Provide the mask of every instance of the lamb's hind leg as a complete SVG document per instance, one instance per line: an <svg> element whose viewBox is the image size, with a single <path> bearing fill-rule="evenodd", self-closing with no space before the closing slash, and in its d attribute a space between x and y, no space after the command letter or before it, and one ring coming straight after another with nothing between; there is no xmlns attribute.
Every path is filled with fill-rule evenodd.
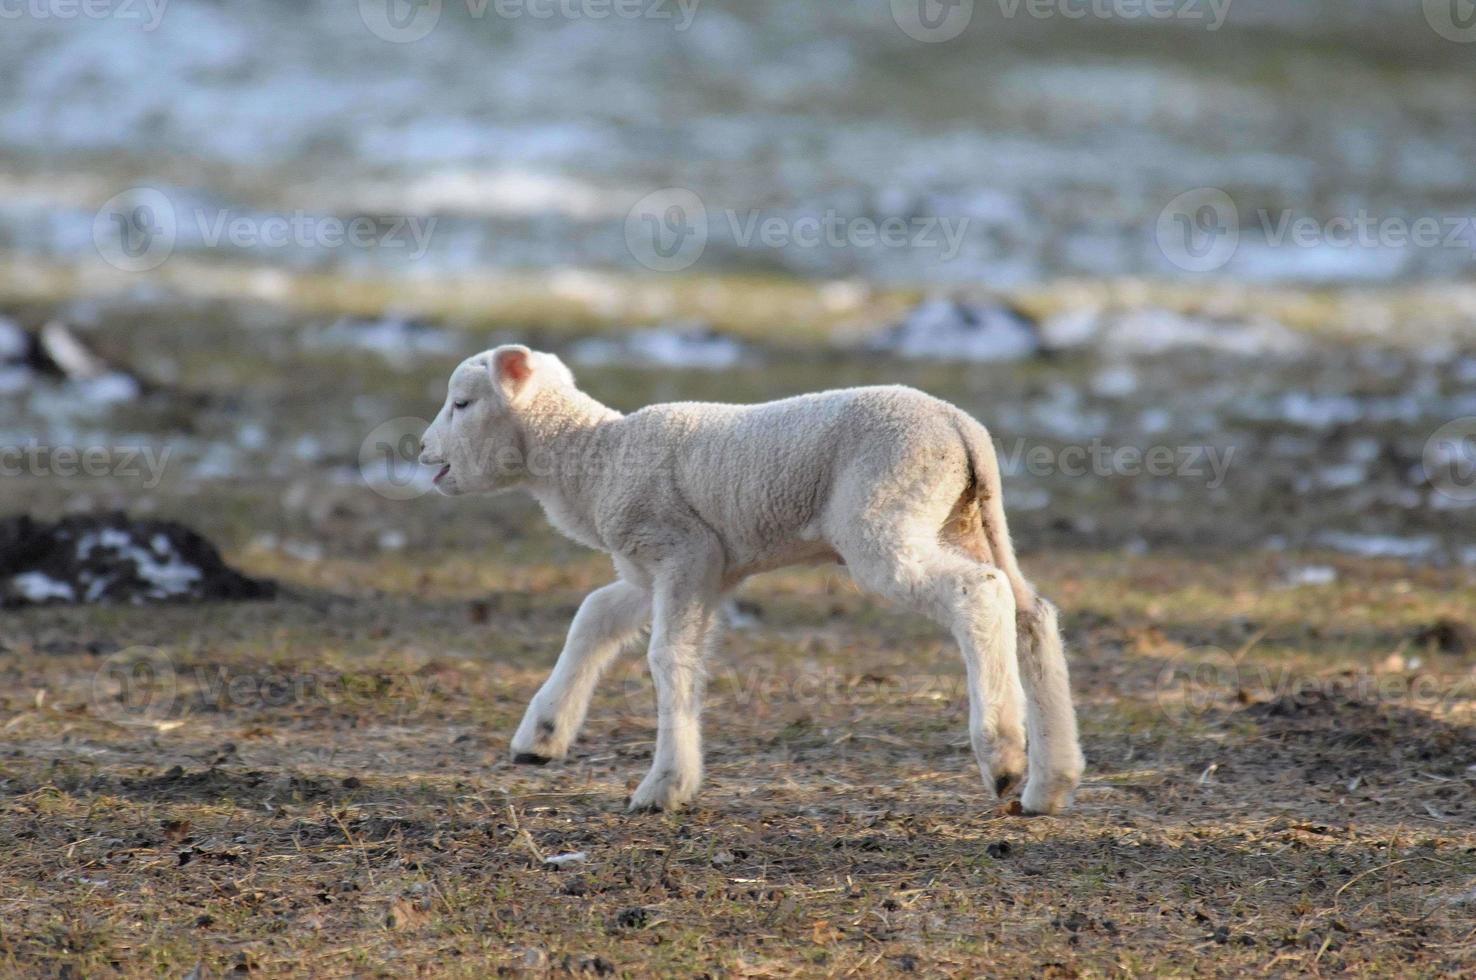
<svg viewBox="0 0 1476 980"><path fill-rule="evenodd" d="M1018 641L1024 679L1028 695L1029 777L1020 801L1025 812L1033 814L1056 814L1068 806L1085 767L1070 690L1068 668L1063 651L1055 607L1046 600L1030 595L1028 604L1019 608Z"/></svg>
<svg viewBox="0 0 1476 980"><path fill-rule="evenodd" d="M564 757L583 724L597 681L612 659L640 633L650 616L650 596L637 586L621 581L594 591L583 601L571 625L566 643L549 678L534 697L511 743L514 762L539 765Z"/></svg>
<svg viewBox="0 0 1476 980"><path fill-rule="evenodd" d="M887 552L870 551L864 547L841 551L860 586L897 601L949 628L959 645L965 664L970 706L969 730L972 747L985 785L997 795L1008 793L1021 779L1025 770L1024 704L1017 657L1014 593L1002 572L942 546ZM876 539L890 540L894 533Z"/></svg>

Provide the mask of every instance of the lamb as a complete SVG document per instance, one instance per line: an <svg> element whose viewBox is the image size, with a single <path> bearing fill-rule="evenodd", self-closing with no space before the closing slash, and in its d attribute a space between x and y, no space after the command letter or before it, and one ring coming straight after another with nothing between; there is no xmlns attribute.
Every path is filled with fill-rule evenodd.
<svg viewBox="0 0 1476 980"><path fill-rule="evenodd" d="M963 653L970 704L968 734L987 792L1008 794L1028 772L1020 802L1026 814L1055 814L1068 806L1084 768L1055 609L1021 576L1007 529L996 454L984 426L955 406L901 385L835 390L751 406L697 403L656 404L624 416L579 390L569 369L554 355L508 344L467 359L452 374L445 403L422 438L421 463L437 469L433 485L446 495L524 490L537 499L551 523L570 538L611 555L619 579L589 594L574 617L563 651L511 740L514 762L540 765L566 756L582 725L601 672L650 625L649 662L657 693L658 725L653 765L628 802L631 811L678 809L698 792L703 770L700 729L705 653L714 639L723 597L749 575L799 563L841 562L862 588L930 617L951 631Z"/></svg>

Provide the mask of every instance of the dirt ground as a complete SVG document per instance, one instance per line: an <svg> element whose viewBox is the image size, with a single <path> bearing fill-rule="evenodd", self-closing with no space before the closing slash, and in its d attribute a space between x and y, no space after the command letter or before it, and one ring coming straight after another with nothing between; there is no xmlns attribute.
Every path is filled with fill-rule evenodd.
<svg viewBox="0 0 1476 980"><path fill-rule="evenodd" d="M1003 364L926 364L821 348L759 349L727 371L578 366L587 388L621 409L684 397L753 401L844 384L907 382L953 400L987 421L1004 456L1045 448L1057 461L1098 434L1115 446L1236 451L1225 479L1186 469L1164 477L1006 466L1006 505L1027 572L1062 608L1089 769L1074 810L1030 820L987 798L968 750L961 660L940 630L861 595L838 568L784 572L754 580L709 672L706 788L682 814L626 816L623 802L648 767L655 722L642 656L628 655L604 684L570 760L541 769L511 766L506 745L584 593L610 579L609 563L555 537L527 502L407 496L377 475L380 424L435 412L454 362L506 335L566 351L556 334L474 324L401 325L387 350L342 343L385 326L207 305L96 311L85 337L151 382L140 401L97 409L48 381L5 404L16 438L54 448L152 446L170 451L156 473L61 476L39 455L38 472L0 481L0 514L46 519L108 511L184 522L220 547L231 566L281 585L274 601L231 604L32 608L0 613L0 974L57 976L404 975L836 976L1455 975L1476 973L1476 672L1472 509L1420 475L1429 433L1468 409L1476 340L1439 354L1339 343L1295 357L1229 357L1193 351L1074 353ZM54 311L12 311L29 328Z"/></svg>
<svg viewBox="0 0 1476 980"><path fill-rule="evenodd" d="M836 570L783 573L755 581L713 667L706 722L708 781L694 808L678 814L626 816L622 803L647 766L653 739L649 684L635 655L610 675L570 761L541 769L510 765L506 739L553 658L580 594L609 575L604 561L548 543L551 560L298 561L255 550L237 556L246 571L278 577L288 594L274 603L142 609L35 609L9 616L0 650L5 740L0 766L0 971L32 975L532 975L691 976L1392 974L1447 977L1476 970L1476 751L1471 653L1430 625L1467 612L1476 596L1465 573L1338 557L1334 585L1265 587L1278 573L1275 556L1219 561L1098 554L1026 557L1029 571L1062 603L1090 768L1075 809L1057 818L1025 818L986 798L967 749L958 655L937 629L866 599ZM583 852L560 868L544 859Z"/></svg>

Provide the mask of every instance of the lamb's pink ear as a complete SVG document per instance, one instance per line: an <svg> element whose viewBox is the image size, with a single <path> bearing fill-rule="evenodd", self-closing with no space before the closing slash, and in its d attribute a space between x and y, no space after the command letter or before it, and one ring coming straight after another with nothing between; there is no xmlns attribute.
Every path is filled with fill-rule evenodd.
<svg viewBox="0 0 1476 980"><path fill-rule="evenodd" d="M532 352L527 348L520 345L500 347L493 354L491 369L494 382L503 392L509 403L514 402L531 380L533 372Z"/></svg>

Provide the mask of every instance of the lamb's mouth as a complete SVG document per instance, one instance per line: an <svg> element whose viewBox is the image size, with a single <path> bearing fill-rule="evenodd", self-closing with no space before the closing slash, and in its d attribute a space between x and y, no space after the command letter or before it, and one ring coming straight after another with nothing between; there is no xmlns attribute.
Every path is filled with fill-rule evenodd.
<svg viewBox="0 0 1476 980"><path fill-rule="evenodd" d="M449 474L452 467L448 464L442 466L433 479L433 484L439 484L444 477Z"/></svg>

